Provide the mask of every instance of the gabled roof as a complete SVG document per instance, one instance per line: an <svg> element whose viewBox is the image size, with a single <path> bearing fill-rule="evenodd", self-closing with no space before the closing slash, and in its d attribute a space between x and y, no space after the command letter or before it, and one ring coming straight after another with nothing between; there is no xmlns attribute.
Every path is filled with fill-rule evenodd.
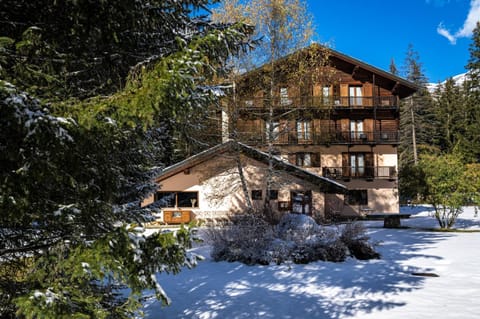
<svg viewBox="0 0 480 319"><path fill-rule="evenodd" d="M158 182L211 159L213 156L223 154L227 152L237 152L260 162L267 164L269 163L269 155L266 153L254 148L238 142L233 141L229 141L213 147L166 168L165 168L155 180ZM322 192L329 193L343 194L347 192L347 188L343 185L332 180L318 175L291 164L277 157L273 157L273 163L276 170L282 171L290 175L294 176L318 186Z"/></svg>
<svg viewBox="0 0 480 319"><path fill-rule="evenodd" d="M332 49L329 49L330 54L333 61L335 64L335 59L338 59L337 63L342 62L348 64L352 68L352 72L356 69L357 74L365 73L367 76L375 74L375 79L376 83L381 84L386 87L389 87L402 98L406 97L411 95L420 89L417 85L401 77L395 75L389 72L383 70L376 67Z"/></svg>
<svg viewBox="0 0 480 319"><path fill-rule="evenodd" d="M276 63L284 63L297 54L306 53L310 50L321 50L328 53L328 55L331 65L337 69L352 75L355 78L361 81L375 81L376 84L389 90L396 94L401 98L408 97L420 89L417 85L407 80L357 59L327 47L317 44L313 44L310 46L299 50L277 60ZM242 75L243 78L247 78L252 74L262 71L265 67L270 65L265 64Z"/></svg>

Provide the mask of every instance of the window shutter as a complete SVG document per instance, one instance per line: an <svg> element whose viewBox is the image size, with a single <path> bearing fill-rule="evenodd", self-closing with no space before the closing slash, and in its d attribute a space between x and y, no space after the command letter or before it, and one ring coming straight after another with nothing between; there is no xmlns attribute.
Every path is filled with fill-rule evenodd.
<svg viewBox="0 0 480 319"><path fill-rule="evenodd" d="M312 153L311 156L312 167L319 167L321 166L320 159L320 153Z"/></svg>

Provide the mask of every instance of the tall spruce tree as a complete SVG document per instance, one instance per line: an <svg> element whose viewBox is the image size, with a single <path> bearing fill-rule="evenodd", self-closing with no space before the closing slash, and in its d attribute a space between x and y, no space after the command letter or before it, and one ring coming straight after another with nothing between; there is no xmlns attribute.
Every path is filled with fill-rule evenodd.
<svg viewBox="0 0 480 319"><path fill-rule="evenodd" d="M465 125L467 120L465 110L465 99L463 87L458 86L452 78L446 80L445 84L438 86L435 92L434 107L435 112L439 125L439 133L438 146L441 151L447 153L451 153L455 151L459 151L458 147L461 147L462 141L465 135Z"/></svg>
<svg viewBox="0 0 480 319"><path fill-rule="evenodd" d="M399 190L401 198L406 199L412 199L418 197L423 186L419 181L421 174L417 166L420 152L430 153L436 151L436 147L432 147L438 138L435 115L433 111L433 101L427 89L426 85L428 81L424 73L418 52L414 50L413 45L410 44L407 50L403 72L404 77L418 86L418 91L412 96L404 100L400 106L400 143L398 151L399 153Z"/></svg>
<svg viewBox="0 0 480 319"><path fill-rule="evenodd" d="M480 128L478 124L480 121L480 44L480 22L477 22L475 29L473 31L472 41L469 48L470 56L468 63L466 66L467 72L467 81L465 82L466 96L466 109L465 111L467 115L465 126L465 133L464 137L460 143L460 148L470 162L471 161L480 162Z"/></svg>
<svg viewBox="0 0 480 319"><path fill-rule="evenodd" d="M401 104L400 127L401 137L399 151L399 155L400 165L409 165L412 163L416 164L418 161L418 155L421 149L428 149L437 138L436 127L436 122L433 110L432 98L426 87L428 80L425 75L423 70L423 66L420 60L418 52L414 50L413 45L409 44L406 55L403 74L406 79L417 85L419 89L413 96L406 100Z"/></svg>
<svg viewBox="0 0 480 319"><path fill-rule="evenodd" d="M140 203L144 197L157 189L152 181L165 151L163 140L171 140L170 126L186 124L193 114L201 115L215 99L216 88L208 85L208 80L222 70L228 57L242 47L248 28L242 25L225 26L210 24L206 18L192 17L190 9L199 9L212 1L136 1L134 9L149 7L152 11L128 12L139 17L146 14L173 16L164 28L174 32L176 36L157 39L160 52L150 52L150 58L142 57L143 67L133 69L124 89L109 96L97 96L81 102L64 101L91 87L99 79L92 75L92 83L76 82L74 91L55 91L67 82L36 82L17 70L25 56L16 50L24 44L15 37L2 37L0 41L0 61L2 76L20 87L0 81L0 312L3 318L23 317L28 318L130 318L140 309L143 289L152 289L163 303L170 302L154 276L157 271L178 272L183 265L191 266L195 261L186 252L190 242L187 229L174 234L142 235L141 222L148 221L155 206L141 208ZM28 37L47 41L39 45L61 53L62 46L56 47L54 29L62 34L63 23L54 27L56 19L32 24L29 17L22 18L22 10L29 11L38 4L23 1L13 4L15 9L2 10L2 23L21 28L19 34L34 32ZM43 66L50 57L35 58L36 48L30 60L23 60L28 68L41 77L62 79L65 70ZM91 36L110 32L109 26L86 24L78 10L65 10L59 20L78 21ZM55 12L55 6L68 4L82 6L95 5L90 1L69 1L65 3L43 2L45 16ZM110 5L109 11L122 10L122 3L103 1ZM91 58L89 47L82 56L80 45L74 55ZM54 103L46 104L32 94ZM122 79L123 73L114 71L115 76ZM105 21L116 21L106 14ZM82 66L82 71L93 71Z"/></svg>

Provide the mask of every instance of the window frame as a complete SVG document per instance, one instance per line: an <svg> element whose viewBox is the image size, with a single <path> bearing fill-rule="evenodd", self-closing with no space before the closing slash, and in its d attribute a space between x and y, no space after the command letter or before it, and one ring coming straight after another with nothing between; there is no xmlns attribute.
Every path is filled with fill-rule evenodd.
<svg viewBox="0 0 480 319"><path fill-rule="evenodd" d="M308 152L298 152L296 153L295 154L295 165L301 167L321 167L320 153ZM306 160L308 154L308 163L306 163Z"/></svg>
<svg viewBox="0 0 480 319"><path fill-rule="evenodd" d="M162 199L159 198L160 194L170 194L174 195L174 201L173 206L158 205L160 206L158 207L165 208L199 208L199 192L197 191L157 191L154 198L156 203ZM179 206L179 194L196 194L195 198L191 198L190 201L193 199L196 200L193 202L189 202L192 204L185 206Z"/></svg>
<svg viewBox="0 0 480 319"><path fill-rule="evenodd" d="M268 195L268 199L271 200L278 200L278 195L279 191L275 189L270 189Z"/></svg>
<svg viewBox="0 0 480 319"><path fill-rule="evenodd" d="M368 206L368 190L364 189L356 189L354 190L349 190L345 196L344 201L345 204L350 206L354 205L363 206Z"/></svg>
<svg viewBox="0 0 480 319"><path fill-rule="evenodd" d="M311 120L303 119L300 119L296 120L296 126L297 140L301 142L302 141L311 141L312 139L312 135L313 127L312 122Z"/></svg>
<svg viewBox="0 0 480 319"><path fill-rule="evenodd" d="M254 200L262 200L263 198L263 192L262 190L254 189L256 190L251 190L251 199Z"/></svg>

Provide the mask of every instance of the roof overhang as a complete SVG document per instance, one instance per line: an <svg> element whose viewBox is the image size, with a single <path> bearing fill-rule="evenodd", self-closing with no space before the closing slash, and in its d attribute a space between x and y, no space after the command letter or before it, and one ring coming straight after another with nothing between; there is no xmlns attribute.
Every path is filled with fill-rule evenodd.
<svg viewBox="0 0 480 319"><path fill-rule="evenodd" d="M270 160L273 162L274 169L296 177L306 181L319 187L320 191L325 193L344 194L347 192L347 188L343 185L332 180L305 170L295 165L289 163L277 157L271 157L266 153L254 148L238 142L233 141L229 141L213 147L166 168L159 174L155 180L158 184L159 182L184 171L209 160L216 155L220 155L227 152L237 152L243 155L263 163L268 164Z"/></svg>

